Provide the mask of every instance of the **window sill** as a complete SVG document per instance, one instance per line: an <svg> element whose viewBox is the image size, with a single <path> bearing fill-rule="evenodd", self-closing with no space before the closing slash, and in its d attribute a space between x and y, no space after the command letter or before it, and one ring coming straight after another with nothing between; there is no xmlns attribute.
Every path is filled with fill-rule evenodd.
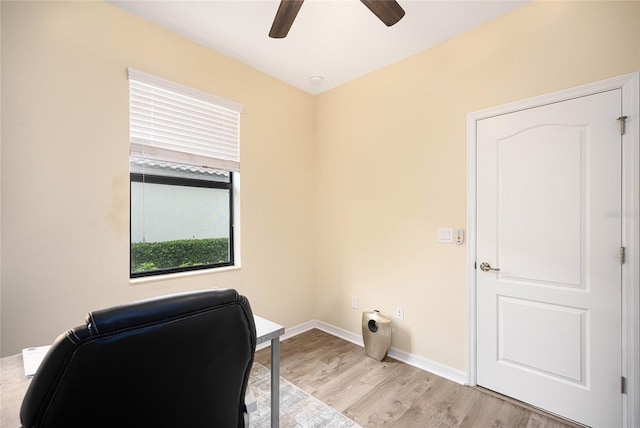
<svg viewBox="0 0 640 428"><path fill-rule="evenodd" d="M137 278L130 279L130 285L136 285L177 279L196 276L217 273L227 272L231 271L240 270L242 266L230 266L224 267L215 268L184 272L175 273L163 275L159 275Z"/></svg>

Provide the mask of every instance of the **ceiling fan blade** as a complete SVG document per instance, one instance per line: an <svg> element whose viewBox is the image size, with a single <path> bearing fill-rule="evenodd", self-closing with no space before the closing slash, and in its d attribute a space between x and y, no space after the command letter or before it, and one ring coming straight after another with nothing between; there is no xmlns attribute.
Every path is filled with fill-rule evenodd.
<svg viewBox="0 0 640 428"><path fill-rule="evenodd" d="M293 23L304 0L281 0L280 4L276 13L271 29L269 33L269 37L274 38L282 38L286 37Z"/></svg>
<svg viewBox="0 0 640 428"><path fill-rule="evenodd" d="M405 12L401 6L394 0L360 0L366 6L387 26L391 26L398 22L405 14Z"/></svg>

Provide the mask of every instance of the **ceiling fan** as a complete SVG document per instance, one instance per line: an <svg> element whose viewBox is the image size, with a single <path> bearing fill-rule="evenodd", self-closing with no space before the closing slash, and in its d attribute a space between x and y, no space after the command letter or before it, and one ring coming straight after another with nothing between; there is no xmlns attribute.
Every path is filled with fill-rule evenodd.
<svg viewBox="0 0 640 428"><path fill-rule="evenodd" d="M269 34L270 38L282 38L286 37L293 23L304 0L281 0ZM391 26L398 22L406 13L399 4L394 0L360 0L366 6L387 26Z"/></svg>

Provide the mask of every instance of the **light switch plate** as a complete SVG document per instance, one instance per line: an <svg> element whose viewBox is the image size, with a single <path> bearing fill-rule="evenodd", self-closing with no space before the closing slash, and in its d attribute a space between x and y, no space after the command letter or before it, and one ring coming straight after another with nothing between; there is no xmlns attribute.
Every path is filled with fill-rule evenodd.
<svg viewBox="0 0 640 428"><path fill-rule="evenodd" d="M452 244L453 242L453 229L451 228L438 228L437 231L437 242L440 243L447 243Z"/></svg>

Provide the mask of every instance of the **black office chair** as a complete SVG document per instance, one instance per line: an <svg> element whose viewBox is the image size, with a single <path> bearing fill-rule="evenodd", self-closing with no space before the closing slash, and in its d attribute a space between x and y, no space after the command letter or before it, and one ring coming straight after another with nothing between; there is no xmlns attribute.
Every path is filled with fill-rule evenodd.
<svg viewBox="0 0 640 428"><path fill-rule="evenodd" d="M34 376L23 401L20 416L24 428L147 428L240 428L245 426L245 393L255 351L256 335L254 320L248 300L231 289L218 289L179 294L137 302L88 313L85 324L68 331L57 338Z"/></svg>

